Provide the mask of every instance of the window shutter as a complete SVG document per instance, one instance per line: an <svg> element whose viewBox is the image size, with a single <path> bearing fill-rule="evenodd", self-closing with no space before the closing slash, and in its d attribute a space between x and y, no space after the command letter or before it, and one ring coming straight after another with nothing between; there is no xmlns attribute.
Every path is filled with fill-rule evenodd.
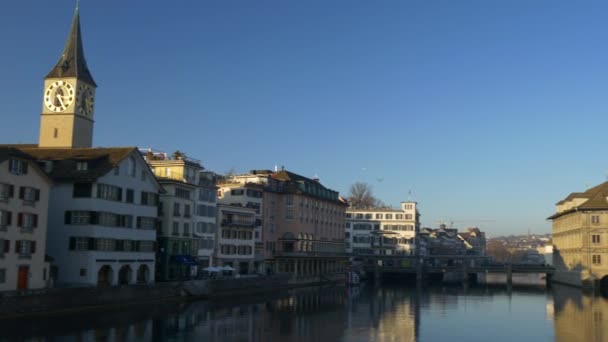
<svg viewBox="0 0 608 342"><path fill-rule="evenodd" d="M40 191L41 190L37 189L35 191L35 201L39 201L40 199Z"/></svg>
<svg viewBox="0 0 608 342"><path fill-rule="evenodd" d="M19 199L24 199L25 187L19 187Z"/></svg>
<svg viewBox="0 0 608 342"><path fill-rule="evenodd" d="M31 241L31 254L35 254L36 250L36 241Z"/></svg>
<svg viewBox="0 0 608 342"><path fill-rule="evenodd" d="M35 229L38 225L38 216L37 214L33 214L33 226Z"/></svg>
<svg viewBox="0 0 608 342"><path fill-rule="evenodd" d="M18 213L18 221L17 225L18 227L22 227L23 223L23 213Z"/></svg>
<svg viewBox="0 0 608 342"><path fill-rule="evenodd" d="M4 253L8 253L10 250L10 240L4 240Z"/></svg>
<svg viewBox="0 0 608 342"><path fill-rule="evenodd" d="M71 213L73 212L69 211L65 211L65 218L64 223L67 224L71 224Z"/></svg>
<svg viewBox="0 0 608 342"><path fill-rule="evenodd" d="M14 185L9 185L9 198L13 198L14 196Z"/></svg>
<svg viewBox="0 0 608 342"><path fill-rule="evenodd" d="M69 240L69 250L74 250L75 248L76 242L76 238L74 237L70 237Z"/></svg>

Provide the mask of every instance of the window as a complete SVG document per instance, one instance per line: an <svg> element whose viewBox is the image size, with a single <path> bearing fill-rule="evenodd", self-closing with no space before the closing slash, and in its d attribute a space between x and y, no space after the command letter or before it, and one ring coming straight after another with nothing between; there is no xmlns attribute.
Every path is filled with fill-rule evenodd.
<svg viewBox="0 0 608 342"><path fill-rule="evenodd" d="M180 203L174 203L173 208L173 216L175 216L177 217L181 216L180 209Z"/></svg>
<svg viewBox="0 0 608 342"><path fill-rule="evenodd" d="M27 162L20 160L14 159L10 159L9 162L9 172L12 174L18 175L27 174L27 166L28 166Z"/></svg>
<svg viewBox="0 0 608 342"><path fill-rule="evenodd" d="M38 219L38 215L29 213L19 213L18 216L18 226L25 229L29 229L37 227Z"/></svg>
<svg viewBox="0 0 608 342"><path fill-rule="evenodd" d="M77 250L88 250L89 248L89 238L83 237L76 237L74 241L74 249Z"/></svg>
<svg viewBox="0 0 608 342"><path fill-rule="evenodd" d="M352 214L350 213L346 213L345 216L347 218L352 218Z"/></svg>
<svg viewBox="0 0 608 342"><path fill-rule="evenodd" d="M40 190L37 189L32 187L20 187L19 192L19 198L23 200L25 205L26 204L32 204L40 199Z"/></svg>
<svg viewBox="0 0 608 342"><path fill-rule="evenodd" d="M6 269L0 269L0 284L2 284L6 282Z"/></svg>
<svg viewBox="0 0 608 342"><path fill-rule="evenodd" d="M244 193L244 189L234 189L230 191L231 195L234 196L242 196Z"/></svg>
<svg viewBox="0 0 608 342"><path fill-rule="evenodd" d="M189 190L181 188L175 188L175 196L178 197L186 199L190 199L191 193Z"/></svg>
<svg viewBox="0 0 608 342"><path fill-rule="evenodd" d="M294 215L293 208L287 208L286 213L286 214L285 218L289 220L293 219Z"/></svg>
<svg viewBox="0 0 608 342"><path fill-rule="evenodd" d="M84 171L88 170L88 162L84 161L78 161L76 164L76 170L79 171Z"/></svg>
<svg viewBox="0 0 608 342"><path fill-rule="evenodd" d="M348 222L345 223L345 228L350 228L351 226L352 225Z"/></svg>
<svg viewBox="0 0 608 342"><path fill-rule="evenodd" d="M599 224L600 222L600 216L598 215L593 215L592 214L591 219L592 224Z"/></svg>
<svg viewBox="0 0 608 342"><path fill-rule="evenodd" d="M119 175L120 173L120 168L118 165L114 167L113 172L114 170L114 175Z"/></svg>
<svg viewBox="0 0 608 342"><path fill-rule="evenodd" d="M592 255L592 263L595 265L600 265L601 263L601 255Z"/></svg>
<svg viewBox="0 0 608 342"><path fill-rule="evenodd" d="M395 219L400 220L402 220L404 218L404 214L395 214Z"/></svg>
<svg viewBox="0 0 608 342"><path fill-rule="evenodd" d="M288 195L285 197L286 201L286 205L288 206L292 206L294 202L294 200L293 195Z"/></svg>
<svg viewBox="0 0 608 342"><path fill-rule="evenodd" d="M405 204L404 207L404 209L409 210L413 209L413 205L411 204Z"/></svg>
<svg viewBox="0 0 608 342"><path fill-rule="evenodd" d="M412 214L406 214L405 217L405 219L410 220L414 217L413 216Z"/></svg>
<svg viewBox="0 0 608 342"><path fill-rule="evenodd" d="M12 217L12 213L9 211L4 210L0 210L0 231L6 231L6 228L11 225Z"/></svg>
<svg viewBox="0 0 608 342"><path fill-rule="evenodd" d="M154 241L151 241L145 240L143 241L139 241L139 252L153 252L154 250Z"/></svg>
<svg viewBox="0 0 608 342"><path fill-rule="evenodd" d="M141 198L140 203L143 205L157 206L159 201L157 193L141 191Z"/></svg>
<svg viewBox="0 0 608 342"><path fill-rule="evenodd" d="M126 202L129 203L134 203L134 190L132 189L126 189Z"/></svg>
<svg viewBox="0 0 608 342"><path fill-rule="evenodd" d="M592 243L596 243L596 244L600 243L600 235L592 235Z"/></svg>
<svg viewBox="0 0 608 342"><path fill-rule="evenodd" d="M190 227L189 223L184 223L183 226L183 236L189 236L190 234Z"/></svg>
<svg viewBox="0 0 608 342"><path fill-rule="evenodd" d="M385 219L389 220L387 219L392 219L393 217L393 215L391 214L386 214L385 217Z"/></svg>
<svg viewBox="0 0 608 342"><path fill-rule="evenodd" d="M97 239L96 240L96 250L101 251L114 251L115 249L115 240L111 239L103 238L99 238Z"/></svg>
<svg viewBox="0 0 608 342"><path fill-rule="evenodd" d="M9 252L10 250L10 240L4 239L0 239L0 257Z"/></svg>
<svg viewBox="0 0 608 342"><path fill-rule="evenodd" d="M188 218L191 217L190 209L190 205L186 204L184 206L184 217Z"/></svg>
<svg viewBox="0 0 608 342"><path fill-rule="evenodd" d="M36 249L36 243L35 241L23 240L17 240L19 241L15 241L15 251L21 256L30 256L30 255L35 253Z"/></svg>
<svg viewBox="0 0 608 342"><path fill-rule="evenodd" d="M173 222L172 225L172 235L177 236L175 235L179 235L179 223L177 222Z"/></svg>
<svg viewBox="0 0 608 342"><path fill-rule="evenodd" d="M12 185L7 184L3 183L0 183L0 201L8 201L8 199L13 197L14 190L14 186Z"/></svg>
<svg viewBox="0 0 608 342"><path fill-rule="evenodd" d="M92 197L92 183L75 183L73 189L73 197L76 198L88 198Z"/></svg>
<svg viewBox="0 0 608 342"><path fill-rule="evenodd" d="M87 273L87 269L85 268L80 268L80 276L82 277L86 277Z"/></svg>
<svg viewBox="0 0 608 342"><path fill-rule="evenodd" d="M383 214L381 213L376 213L375 218L377 219L381 219L383 218Z"/></svg>
<svg viewBox="0 0 608 342"><path fill-rule="evenodd" d="M140 229L145 229L152 230L156 228L156 218L152 217L137 217L137 228Z"/></svg>
<svg viewBox="0 0 608 342"><path fill-rule="evenodd" d="M111 185L103 184L99 183L98 185L97 183L97 197L103 199L115 201L122 201L122 189L119 187Z"/></svg>

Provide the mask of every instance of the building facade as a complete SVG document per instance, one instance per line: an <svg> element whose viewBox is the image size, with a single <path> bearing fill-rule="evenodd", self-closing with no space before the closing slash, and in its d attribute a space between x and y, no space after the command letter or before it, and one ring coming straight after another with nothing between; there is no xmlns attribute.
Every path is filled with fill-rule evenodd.
<svg viewBox="0 0 608 342"><path fill-rule="evenodd" d="M255 225L253 229L254 249L254 258L253 269L258 273L263 273L265 269L264 243L263 236L264 231L263 226L263 204L264 190L262 184L249 182L249 175L238 175L222 180L218 185L218 202L225 205L248 208L253 209L255 213Z"/></svg>
<svg viewBox="0 0 608 342"><path fill-rule="evenodd" d="M402 202L400 209L384 208L354 209L350 208L346 211L345 238L348 247L347 251L355 255L415 255L417 251L417 240L420 227L419 213L416 202Z"/></svg>
<svg viewBox="0 0 608 342"><path fill-rule="evenodd" d="M216 266L232 267L239 274L246 274L255 273L254 260L255 240L254 235L255 229L258 225L256 221L256 213L255 209L234 205L227 205L219 203L218 206L218 222L219 226L217 238L217 244L215 253L216 257Z"/></svg>
<svg viewBox="0 0 608 342"><path fill-rule="evenodd" d="M212 252L215 241L215 186L206 182L206 178L201 176L203 168L198 160L187 157L177 151L172 157L163 152L153 151L149 149L142 153L163 188L160 198L160 206L159 215L161 223L158 231L157 272L157 278L161 280L174 280L190 278L198 275L200 269L210 265L211 259Z"/></svg>
<svg viewBox="0 0 608 342"><path fill-rule="evenodd" d="M553 265L556 269L554 280L560 282L578 286L600 286L608 289L608 181L581 193L572 193L556 204L556 213L548 218L552 223L553 251Z"/></svg>
<svg viewBox="0 0 608 342"><path fill-rule="evenodd" d="M40 170L32 157L12 148L0 147L0 291L39 289L47 286L49 278L49 263L45 261L49 196L51 185L50 179Z"/></svg>

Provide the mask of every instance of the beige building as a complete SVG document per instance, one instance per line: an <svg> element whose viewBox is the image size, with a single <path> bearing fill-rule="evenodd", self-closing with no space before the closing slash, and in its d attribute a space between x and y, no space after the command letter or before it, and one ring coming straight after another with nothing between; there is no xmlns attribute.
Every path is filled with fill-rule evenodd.
<svg viewBox="0 0 608 342"><path fill-rule="evenodd" d="M48 177L40 170L32 157L15 149L6 147L0 147L0 291L38 289L46 287L49 276L49 264L45 260L49 197L51 183Z"/></svg>
<svg viewBox="0 0 608 342"><path fill-rule="evenodd" d="M201 269L211 265L213 261L216 231L216 187L203 171L200 161L186 156L178 151L172 157L163 152L148 149L141 152L163 188L160 198L160 205L159 216L161 223L158 231L157 274L157 279L166 280L172 280L188 278L197 275Z"/></svg>
<svg viewBox="0 0 608 342"><path fill-rule="evenodd" d="M603 288L608 288L608 181L583 192L571 194L556 204L556 213L547 219L552 220L553 250L553 264L556 269L554 280L560 282L580 286L595 286L599 285Z"/></svg>

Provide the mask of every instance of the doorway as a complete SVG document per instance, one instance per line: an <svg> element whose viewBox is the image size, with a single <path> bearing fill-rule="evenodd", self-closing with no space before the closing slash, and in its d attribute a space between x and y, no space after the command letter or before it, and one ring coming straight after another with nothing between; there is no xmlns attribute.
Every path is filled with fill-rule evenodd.
<svg viewBox="0 0 608 342"><path fill-rule="evenodd" d="M19 266L18 272L17 287L18 290L27 290L28 286L29 266Z"/></svg>

